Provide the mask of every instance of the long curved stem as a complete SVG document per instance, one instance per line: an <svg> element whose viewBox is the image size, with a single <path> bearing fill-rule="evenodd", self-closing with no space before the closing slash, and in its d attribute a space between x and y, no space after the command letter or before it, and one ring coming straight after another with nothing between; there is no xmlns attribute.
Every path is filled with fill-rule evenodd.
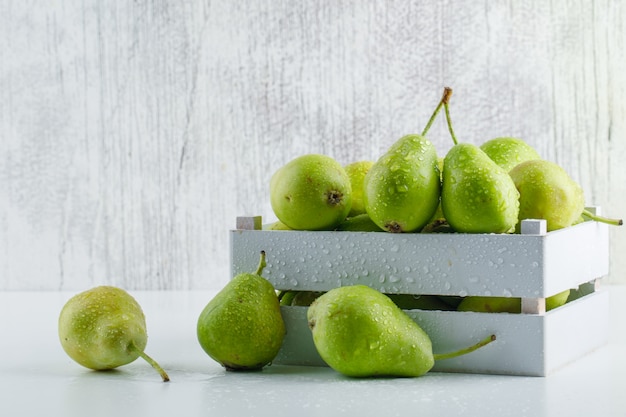
<svg viewBox="0 0 626 417"><path fill-rule="evenodd" d="M129 347L129 348L134 351L143 359L147 362L159 373L162 378L163 382L169 382L170 380L168 375L162 367L153 359L144 352L136 347L132 342Z"/></svg>
<svg viewBox="0 0 626 417"><path fill-rule="evenodd" d="M448 100L453 91L449 87L445 87L443 95L441 99L433 113L430 118L427 124L424 128L421 135L425 136L431 127L439 112L444 105Z"/></svg>
<svg viewBox="0 0 626 417"><path fill-rule="evenodd" d="M623 220L621 219L615 219L607 218L602 216L596 215L585 208L583 211L583 215L593 220L611 225L615 226L619 226L623 225Z"/></svg>
<svg viewBox="0 0 626 417"><path fill-rule="evenodd" d="M436 361L440 360L453 358L467 354L472 352L496 340L496 335L491 335L476 344L466 348L453 352L441 354L434 354L434 360Z"/></svg>
<svg viewBox="0 0 626 417"><path fill-rule="evenodd" d="M449 110L449 100L452 93L452 90L450 89L448 94L447 95L444 93L443 103L448 129L455 145L459 144L458 143L456 136L453 129L450 115Z"/></svg>

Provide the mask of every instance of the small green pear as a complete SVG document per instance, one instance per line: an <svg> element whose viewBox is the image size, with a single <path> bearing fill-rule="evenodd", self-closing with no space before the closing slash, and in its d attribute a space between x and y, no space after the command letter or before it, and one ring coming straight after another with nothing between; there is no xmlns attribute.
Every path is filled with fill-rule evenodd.
<svg viewBox="0 0 626 417"><path fill-rule="evenodd" d="M521 313L521 299L517 297L506 297L484 296L466 296L459 304L457 309L459 311L487 312L492 313Z"/></svg>
<svg viewBox="0 0 626 417"><path fill-rule="evenodd" d="M520 200L519 221L526 219L545 219L547 223L547 231L562 229L570 226L579 219L584 210L585 202L583 190L569 175L562 167L550 161L544 160L531 160L518 165L509 172L520 194Z"/></svg>
<svg viewBox="0 0 626 417"><path fill-rule="evenodd" d="M289 290L282 290L284 291L280 291L277 295L279 302L280 306L291 306L292 301L293 299L299 291Z"/></svg>
<svg viewBox="0 0 626 417"><path fill-rule="evenodd" d="M346 218L351 209L352 201L350 179L342 165L329 156L316 154L307 154L293 159L275 172L270 181L270 203L277 218L289 228L297 230L332 230L342 221Z"/></svg>
<svg viewBox="0 0 626 417"><path fill-rule="evenodd" d="M521 219L545 219L547 223L547 230L552 231L571 226L580 222L586 218L620 227L623 223L622 219L613 219L596 215L585 209L585 203L584 192L578 183L574 181L564 169L556 163L544 160L530 160L522 163L513 168L509 173L520 194L519 222L516 230L520 231Z"/></svg>
<svg viewBox="0 0 626 417"><path fill-rule="evenodd" d="M301 291L289 290L279 294L280 304L282 306L308 306L317 298L325 292L318 291Z"/></svg>
<svg viewBox="0 0 626 417"><path fill-rule="evenodd" d="M275 230L288 231L293 230L280 221L279 220L271 223L265 224L262 226L262 230Z"/></svg>
<svg viewBox="0 0 626 417"><path fill-rule="evenodd" d="M366 212L375 223L382 229L389 232L414 232L423 228L433 216L439 204L441 184L441 176L435 147L425 136L441 108L443 102L440 102L421 134L409 134L400 138L372 165L364 179L364 199Z"/></svg>
<svg viewBox="0 0 626 417"><path fill-rule="evenodd" d="M552 310L563 305L568 301L571 292L570 288L566 290L558 293L552 296L546 298L546 311Z"/></svg>
<svg viewBox="0 0 626 417"><path fill-rule="evenodd" d="M433 295L396 294L386 294L398 307L404 310L420 309L421 310L433 310L446 311L455 310L450 305L446 303L437 296Z"/></svg>
<svg viewBox="0 0 626 417"><path fill-rule="evenodd" d="M467 296L462 299L457 308L458 311L486 312L492 313L521 313L521 298L517 297L476 296ZM568 289L546 298L546 312L561 306L566 303L570 294L570 290Z"/></svg>
<svg viewBox="0 0 626 417"><path fill-rule="evenodd" d="M208 355L228 370L258 370L271 362L279 352L285 333L285 325L280 310L278 297L271 283L261 276L262 271L266 264L264 251L262 251L259 266L256 273L243 273L236 276L208 303L199 316L197 324L197 335L200 345Z"/></svg>
<svg viewBox="0 0 626 417"><path fill-rule="evenodd" d="M133 362L140 356L159 372L164 382L169 381L169 376L158 364L144 352L147 342L147 333L144 313L135 299L125 290L111 286L99 286L77 294L68 300L62 309L58 321L58 334L63 349L71 358L84 367L96 370L109 370Z"/></svg>
<svg viewBox="0 0 626 417"><path fill-rule="evenodd" d="M354 162L345 166L344 168L350 180L352 193L352 203L350 212L348 213L348 217L352 217L366 213L363 194L364 180L366 174L374 163L374 161L364 160L355 162Z"/></svg>
<svg viewBox="0 0 626 417"><path fill-rule="evenodd" d="M321 291L299 291L294 297L291 303L292 306L309 306L320 296L325 293Z"/></svg>
<svg viewBox="0 0 626 417"><path fill-rule="evenodd" d="M487 141L480 146L481 150L485 152L493 161L507 172L517 165L528 160L533 160L540 159L540 156L536 150L527 143L521 139L512 137L499 137Z"/></svg>
<svg viewBox="0 0 626 417"><path fill-rule="evenodd" d="M311 330L315 347L323 360L332 368L345 375L353 377L388 376L415 377L427 373L433 366L436 360L453 357L473 351L496 339L492 336L469 348L449 354L438 355L432 353L432 342L424 330L394 303L391 299L375 289L362 285L335 288L318 297L311 305L307 312L308 323Z"/></svg>
<svg viewBox="0 0 626 417"><path fill-rule="evenodd" d="M338 225L336 229L338 231L350 231L373 232L382 232L383 230L375 223L371 219L367 213L351 217L349 217Z"/></svg>
<svg viewBox="0 0 626 417"><path fill-rule="evenodd" d="M449 225L457 232L468 233L506 233L513 232L518 219L519 205L519 194L513 181L506 171L499 166L478 147L472 144L464 143L458 143L453 130L448 110L448 99L444 101L449 131L455 144L447 153L444 160L442 180L441 201L444 216Z"/></svg>

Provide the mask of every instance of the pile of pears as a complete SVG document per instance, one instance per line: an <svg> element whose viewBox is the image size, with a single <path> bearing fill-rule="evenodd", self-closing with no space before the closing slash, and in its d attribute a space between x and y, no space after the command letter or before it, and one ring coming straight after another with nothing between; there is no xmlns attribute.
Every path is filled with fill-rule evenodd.
<svg viewBox="0 0 626 417"><path fill-rule="evenodd" d="M317 154L306 154L292 160L275 172L270 181L270 203L278 221L263 227L267 230L298 230L385 231L394 233L435 232L480 233L519 233L522 219L546 219L548 231L566 228L589 218L619 226L623 220L600 217L586 210L583 190L560 165L543 159L526 141L512 137L498 137L477 145L458 142L450 119L449 104L452 90L446 87L441 99L421 134L409 134L400 138L376 161L357 161L344 166L330 156ZM443 107L453 144L444 158L438 157L435 148L426 135Z"/></svg>

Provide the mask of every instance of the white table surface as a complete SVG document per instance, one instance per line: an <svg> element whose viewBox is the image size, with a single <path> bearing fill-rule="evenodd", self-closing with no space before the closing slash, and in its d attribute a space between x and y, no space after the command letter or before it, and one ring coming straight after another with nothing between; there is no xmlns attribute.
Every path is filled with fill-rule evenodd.
<svg viewBox="0 0 626 417"><path fill-rule="evenodd" d="M160 362L170 375L171 382L163 383L151 367L140 359L115 371L95 372L82 368L63 353L57 335L57 317L64 303L74 292L0 292L0 416L255 416L406 416L415 415L432 416L487 415L510 416L626 416L626 302L626 286L605 286L602 290L611 291L611 334L609 344L546 377L529 377L432 373L413 379L352 379L344 377L328 368L271 366L259 372L245 373L227 372L205 354L197 343L195 328L198 315L214 292L130 292L142 305L147 318L149 338L146 352Z"/></svg>

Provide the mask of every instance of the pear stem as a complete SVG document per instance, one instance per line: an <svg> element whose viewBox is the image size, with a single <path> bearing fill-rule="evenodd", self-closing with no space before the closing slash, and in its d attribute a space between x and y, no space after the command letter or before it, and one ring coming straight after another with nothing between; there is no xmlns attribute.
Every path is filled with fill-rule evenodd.
<svg viewBox="0 0 626 417"><path fill-rule="evenodd" d="M441 354L434 354L433 356L435 361L453 358L467 354L472 352L496 340L496 335L491 335L476 344L471 346L454 352Z"/></svg>
<svg viewBox="0 0 626 417"><path fill-rule="evenodd" d="M585 210L584 208L583 213L584 216L596 221L608 224L610 225L619 226L623 225L623 223L622 219L612 219L597 215L593 213L586 209Z"/></svg>
<svg viewBox="0 0 626 417"><path fill-rule="evenodd" d="M456 136L453 129L450 115L449 110L449 100L452 93L452 90L446 87L449 91L449 93L448 94L444 93L444 97L442 98L448 129L455 145L459 144L458 143Z"/></svg>
<svg viewBox="0 0 626 417"><path fill-rule="evenodd" d="M448 87L446 87L445 86L443 95L441 99L433 113L430 118L427 124L423 130L421 136L425 136L431 127L439 112L444 103L448 101L451 94L452 94L452 90Z"/></svg>
<svg viewBox="0 0 626 417"><path fill-rule="evenodd" d="M261 275L263 270L266 266L266 254L264 250L263 249L260 253L260 259L258 267L255 273L255 274L260 276Z"/></svg>
<svg viewBox="0 0 626 417"><path fill-rule="evenodd" d="M153 359L144 352L136 347L133 342L129 346L130 350L135 352L143 359L147 362L159 373L162 378L163 382L169 382L170 380L168 375L162 367Z"/></svg>

